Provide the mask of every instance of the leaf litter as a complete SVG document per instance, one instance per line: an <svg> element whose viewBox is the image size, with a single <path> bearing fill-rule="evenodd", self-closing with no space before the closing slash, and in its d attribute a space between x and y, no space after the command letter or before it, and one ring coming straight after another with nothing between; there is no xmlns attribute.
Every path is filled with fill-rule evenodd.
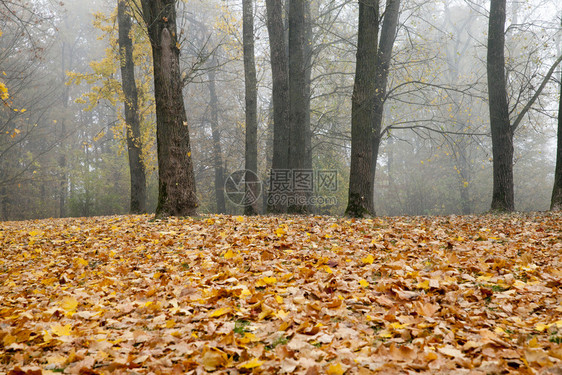
<svg viewBox="0 0 562 375"><path fill-rule="evenodd" d="M93 374L116 373L139 374L225 373L368 374L376 373L481 374L495 373L558 374L562 372L562 214L528 214L433 217L397 217L366 220L313 216L247 217L217 216L151 221L149 216L124 216L0 223L0 374Z"/></svg>

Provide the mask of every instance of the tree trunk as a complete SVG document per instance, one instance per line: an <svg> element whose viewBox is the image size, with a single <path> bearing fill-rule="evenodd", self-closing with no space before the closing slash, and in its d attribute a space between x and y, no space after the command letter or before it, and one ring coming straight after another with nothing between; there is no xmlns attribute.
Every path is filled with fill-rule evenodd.
<svg viewBox="0 0 562 375"><path fill-rule="evenodd" d="M213 143L213 159L215 174L214 185L215 183L215 197L217 213L223 214L226 213L226 209L224 191L225 182L222 155L221 140L220 136L218 115L219 111L219 104L216 92L216 75L214 69L210 68L207 73L209 81L210 110L211 122L211 131Z"/></svg>
<svg viewBox="0 0 562 375"><path fill-rule="evenodd" d="M562 72L561 75L561 82L560 86L561 96L559 100L558 124L557 135L557 149L556 158L555 176L552 196L551 201L551 207L550 207L552 211L562 211Z"/></svg>
<svg viewBox="0 0 562 375"><path fill-rule="evenodd" d="M379 0L365 0L359 2L359 21L355 81L352 99L352 116L351 123L352 127L351 162L348 203L346 215L354 217L365 217L375 214L373 203L373 189L374 181L371 177L372 169L371 165L373 156L372 127L374 119L374 107L376 68L379 21Z"/></svg>
<svg viewBox="0 0 562 375"><path fill-rule="evenodd" d="M254 31L253 0L243 0L243 45L244 55L245 89L246 120L245 133L245 167L246 171L245 180L245 202L244 211L245 215L254 215L258 214L257 201L258 203L257 158L257 79L254 50Z"/></svg>
<svg viewBox="0 0 562 375"><path fill-rule="evenodd" d="M132 21L130 16L127 12L126 0L118 0L118 20L119 42L121 74L123 91L125 98L125 112L126 132L128 151L131 189L130 196L130 212L133 214L138 214L146 212L146 177L145 166L142 159L142 145L139 113L138 104L138 95L135 77L133 55L133 44L130 34Z"/></svg>
<svg viewBox="0 0 562 375"><path fill-rule="evenodd" d="M295 214L305 214L309 212L307 197L312 188L312 182L310 174L305 171L306 165L306 138L307 134L306 123L307 118L306 89L306 66L305 45L306 41L305 0L291 0L289 8L289 110L290 132L289 149L289 168L292 173L292 189L287 212Z"/></svg>
<svg viewBox="0 0 562 375"><path fill-rule="evenodd" d="M375 181L378 153L380 147L384 105L386 99L387 85L390 64L392 56L392 52L397 30L400 6L400 0L389 0L386 7L384 18L381 30L380 44L378 47L378 52L375 67L376 71L375 76L374 114L372 134L372 145L371 180Z"/></svg>
<svg viewBox="0 0 562 375"><path fill-rule="evenodd" d="M504 56L505 38L506 0L491 0L489 23L487 57L487 65L489 100L490 121L492 138L493 164L493 194L491 207L492 211L509 212L514 210L513 152L513 130L510 123L507 95L505 71L505 60Z"/></svg>
<svg viewBox="0 0 562 375"><path fill-rule="evenodd" d="M182 83L179 66L179 53L177 38L175 0L142 0L142 10L152 48L154 73L154 84L156 104L157 128L157 148L159 172L159 193L156 217L179 216L187 216L196 215L198 205L197 200L194 173L191 155L189 132L182 91Z"/></svg>
<svg viewBox="0 0 562 375"><path fill-rule="evenodd" d="M304 67L305 71L304 78L305 101L304 103L305 119L304 123L305 129L305 138L304 142L305 146L305 156L304 165L305 169L312 170L312 143L311 120L311 97L312 95L311 86L313 55L313 40L312 17L310 2L306 0L305 5L305 40L304 47Z"/></svg>
<svg viewBox="0 0 562 375"><path fill-rule="evenodd" d="M281 203L280 198L281 191L276 190L277 185L275 182L276 171L288 170L289 134L289 76L284 24L283 19L283 10L281 1L277 0L266 0L267 16L267 23L269 38L271 58L272 76L272 85L273 119L274 124L273 135L273 153L268 198L268 206L267 211L270 213L281 213L286 212L287 206Z"/></svg>

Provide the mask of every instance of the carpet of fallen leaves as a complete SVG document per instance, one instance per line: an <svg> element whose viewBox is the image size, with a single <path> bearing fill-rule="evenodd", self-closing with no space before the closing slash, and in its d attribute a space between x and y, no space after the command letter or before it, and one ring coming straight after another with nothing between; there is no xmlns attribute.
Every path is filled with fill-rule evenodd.
<svg viewBox="0 0 562 375"><path fill-rule="evenodd" d="M127 216L0 223L0 373L16 374L191 373L323 373L332 375L381 373L484 374L495 373L562 374L562 214L518 214L502 216L400 217L365 220L325 217L257 217L211 216L153 221L147 216Z"/></svg>

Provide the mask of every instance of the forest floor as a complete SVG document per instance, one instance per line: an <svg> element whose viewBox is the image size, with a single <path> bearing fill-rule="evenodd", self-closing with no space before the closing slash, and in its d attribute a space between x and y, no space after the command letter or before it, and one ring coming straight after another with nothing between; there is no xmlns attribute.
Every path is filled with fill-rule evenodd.
<svg viewBox="0 0 562 375"><path fill-rule="evenodd" d="M562 374L562 214L540 213L530 214L432 217L397 217L366 220L326 217L250 217L218 216L152 221L150 216L124 216L0 223L0 373L16 374L191 373L236 373L367 374L374 373L489 374L493 373Z"/></svg>

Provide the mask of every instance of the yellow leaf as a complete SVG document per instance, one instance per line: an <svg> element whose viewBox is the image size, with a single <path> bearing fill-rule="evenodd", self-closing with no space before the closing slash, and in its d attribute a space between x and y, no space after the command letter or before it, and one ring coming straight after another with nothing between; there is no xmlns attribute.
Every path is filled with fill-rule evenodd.
<svg viewBox="0 0 562 375"><path fill-rule="evenodd" d="M32 236L36 236L41 234L41 232L37 230L34 230L28 233L30 234L28 235Z"/></svg>
<svg viewBox="0 0 562 375"><path fill-rule="evenodd" d="M61 324L57 323L52 326L51 327L51 332L56 335L59 336L70 336L72 332L72 328L70 324L67 324L63 326Z"/></svg>
<svg viewBox="0 0 562 375"><path fill-rule="evenodd" d="M534 337L529 341L528 346L532 348L535 348L539 346L537 337L536 336Z"/></svg>
<svg viewBox="0 0 562 375"><path fill-rule="evenodd" d="M17 338L9 333L3 338L3 343L4 347L6 347L16 342L17 340Z"/></svg>
<svg viewBox="0 0 562 375"><path fill-rule="evenodd" d="M223 308L216 309L209 314L209 317L214 318L212 317L217 317L230 313L232 310L232 308L228 307L221 307Z"/></svg>
<svg viewBox="0 0 562 375"><path fill-rule="evenodd" d="M219 367L223 367L227 362L228 358L227 354L219 349L215 348L211 348L206 350L201 359L201 362L204 367L206 371L215 371Z"/></svg>
<svg viewBox="0 0 562 375"><path fill-rule="evenodd" d="M428 281L427 279L422 282L418 283L415 288L427 290L429 289L429 279Z"/></svg>
<svg viewBox="0 0 562 375"><path fill-rule="evenodd" d="M260 367L264 362L259 360L258 358L254 358L246 362L239 366L239 368L248 369L252 369L258 367Z"/></svg>
<svg viewBox="0 0 562 375"><path fill-rule="evenodd" d="M78 265L83 266L88 266L89 262L84 259L80 257L76 261L77 264L78 262Z"/></svg>
<svg viewBox="0 0 562 375"><path fill-rule="evenodd" d="M408 325L404 324L403 324L396 322L392 323L389 325L394 329L402 329L406 327Z"/></svg>
<svg viewBox="0 0 562 375"><path fill-rule="evenodd" d="M379 337L384 338L390 338L392 337L392 333L387 330L383 330L378 333L378 335Z"/></svg>
<svg viewBox="0 0 562 375"><path fill-rule="evenodd" d="M224 254L224 258L228 260L229 259L233 258L235 255L235 253L231 250L230 249Z"/></svg>
<svg viewBox="0 0 562 375"><path fill-rule="evenodd" d="M240 342L244 344L247 344L252 342L256 342L260 340L256 335L250 332L245 332L244 335L244 337L240 339Z"/></svg>
<svg viewBox="0 0 562 375"><path fill-rule="evenodd" d="M47 331L43 331L43 338L44 342L48 343L49 342L53 339L52 335Z"/></svg>
<svg viewBox="0 0 562 375"><path fill-rule="evenodd" d="M277 303L282 304L284 301L283 297L279 296L280 295L275 295L275 300L276 298Z"/></svg>
<svg viewBox="0 0 562 375"><path fill-rule="evenodd" d="M67 359L67 357L59 355L55 355L46 358L48 364L53 365L62 365L66 363Z"/></svg>
<svg viewBox="0 0 562 375"><path fill-rule="evenodd" d="M164 327L169 329L174 327L176 323L175 320L171 319L172 320L167 320L165 325L166 326Z"/></svg>
<svg viewBox="0 0 562 375"><path fill-rule="evenodd" d="M342 367L341 363L337 362L339 363L334 363L330 364L326 370L326 374L329 375L342 375L345 373L345 369Z"/></svg>
<svg viewBox="0 0 562 375"><path fill-rule="evenodd" d="M65 311L70 312L75 312L78 305L78 301L73 297L65 297L60 303L60 305Z"/></svg>
<svg viewBox="0 0 562 375"><path fill-rule="evenodd" d="M361 259L362 263L367 264L373 264L374 260L373 256L370 254L366 257Z"/></svg>
<svg viewBox="0 0 562 375"><path fill-rule="evenodd" d="M504 335L506 333L504 329L500 327L496 327L494 330L494 332L500 335Z"/></svg>
<svg viewBox="0 0 562 375"><path fill-rule="evenodd" d="M2 100L6 100L9 98L8 89L5 85L4 83L0 82L0 97ZM4 73L5 75L5 72Z"/></svg>
<svg viewBox="0 0 562 375"><path fill-rule="evenodd" d="M359 280L359 284L363 287L367 287L369 286L369 282L364 279L360 279L362 280Z"/></svg>
<svg viewBox="0 0 562 375"><path fill-rule="evenodd" d="M275 232L278 237L281 237L286 234L285 230L282 228L280 227L276 229Z"/></svg>
<svg viewBox="0 0 562 375"><path fill-rule="evenodd" d="M550 325L548 324L537 323L535 326L535 330L540 331L538 332L542 332L544 331L550 327Z"/></svg>
<svg viewBox="0 0 562 375"><path fill-rule="evenodd" d="M240 216L237 216L236 219L236 221L241 223L244 222L244 217Z"/></svg>
<svg viewBox="0 0 562 375"><path fill-rule="evenodd" d="M277 281L278 280L274 277L264 277L256 282L256 287L266 287L264 286L275 284Z"/></svg>

